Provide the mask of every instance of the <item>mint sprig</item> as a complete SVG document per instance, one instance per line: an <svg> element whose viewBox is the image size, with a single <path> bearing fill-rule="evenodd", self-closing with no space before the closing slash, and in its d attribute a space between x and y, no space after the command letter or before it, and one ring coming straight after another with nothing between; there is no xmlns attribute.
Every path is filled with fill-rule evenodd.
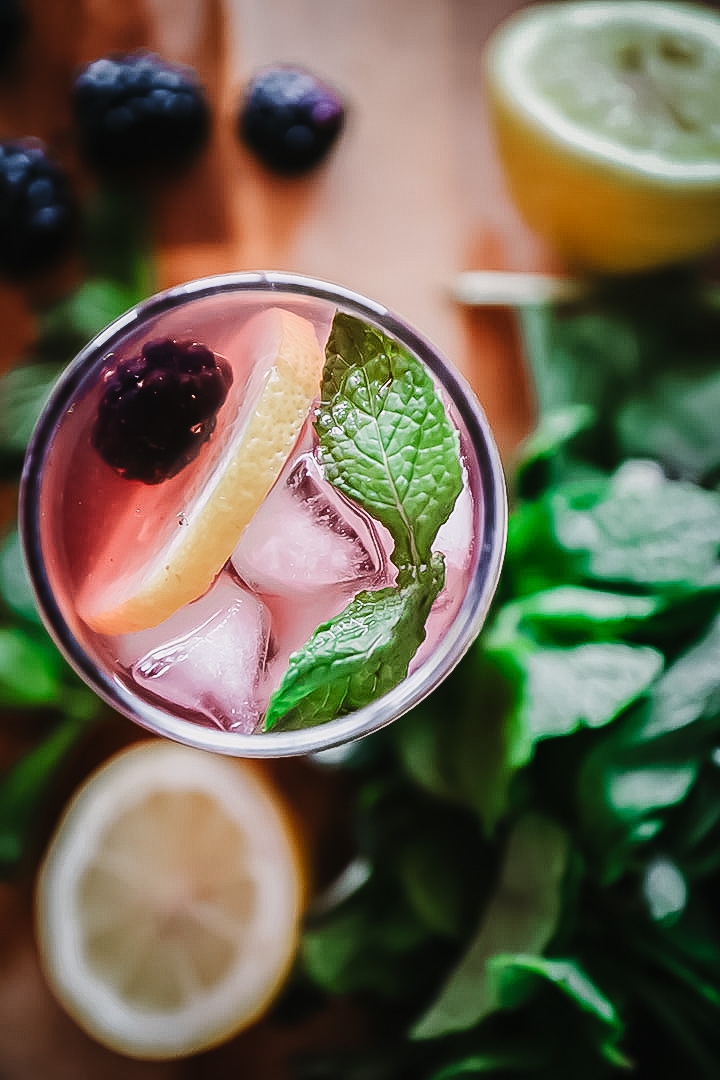
<svg viewBox="0 0 720 1080"><path fill-rule="evenodd" d="M266 726L269 730L281 720L283 730L291 730L313 725L361 707L391 689L406 675L410 661L425 637L424 626L430 609L444 582L444 565L441 556L435 556L431 568L405 587L360 592L339 615L318 627L304 648L293 655L280 688L272 697L266 716Z"/></svg>
<svg viewBox="0 0 720 1080"><path fill-rule="evenodd" d="M349 315L337 314L326 348L326 361L316 427L320 442L320 455L327 479L389 529L395 543L392 559L401 572L427 564L438 529L448 517L462 486L458 434L450 422L428 372L407 350L375 328Z"/></svg>
<svg viewBox="0 0 720 1080"><path fill-rule="evenodd" d="M391 558L398 570L396 586L358 594L339 615L320 626L302 649L293 654L281 685L271 697L264 721L265 730L289 730L322 723L363 706L390 690L406 676L411 659L425 637L425 625L431 606L445 583L444 559L431 551L439 527L446 521L463 486L458 434L450 422L432 380L421 363L393 339L356 318L338 312L329 337L316 425L325 475L330 482L389 530L395 545Z"/></svg>

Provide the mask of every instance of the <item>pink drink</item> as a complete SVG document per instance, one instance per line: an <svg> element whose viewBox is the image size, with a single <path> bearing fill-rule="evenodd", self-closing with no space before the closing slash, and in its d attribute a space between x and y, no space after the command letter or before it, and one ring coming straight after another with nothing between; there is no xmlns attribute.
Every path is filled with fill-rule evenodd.
<svg viewBox="0 0 720 1080"><path fill-rule="evenodd" d="M205 748L250 756L300 753L341 742L379 727L416 703L452 668L479 630L497 581L504 543L505 505L501 471L486 421L467 388L428 344L381 308L332 286L286 275L247 275L198 281L153 298L109 327L79 356L60 383L40 423L28 455L23 484L22 519L28 564L46 622L62 650L82 675L106 700L150 729ZM432 548L444 555L446 579L426 621L426 637L411 661L407 678L382 698L355 712L301 731L262 732L262 721L271 694L280 686L292 654L303 647L318 626L342 612L357 593L395 585L397 570L391 560L393 540L387 529L330 483L323 472L312 408L277 479L207 591L155 625L126 633L98 632L87 615L97 594L134 575L190 522L197 490L230 441L237 412L257 358L249 346L249 320L271 306L309 320L323 349L338 309L381 327L429 367L449 420L458 432L463 487ZM231 364L233 379L226 405L219 409L215 429L194 460L171 478L149 484L121 475L103 460L93 444L92 431L109 368L139 353L144 343L161 339L200 342Z"/></svg>

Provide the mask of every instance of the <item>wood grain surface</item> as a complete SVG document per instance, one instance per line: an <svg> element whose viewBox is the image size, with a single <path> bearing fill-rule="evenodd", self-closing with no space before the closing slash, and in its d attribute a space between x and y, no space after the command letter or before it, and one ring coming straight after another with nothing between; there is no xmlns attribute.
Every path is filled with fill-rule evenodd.
<svg viewBox="0 0 720 1080"><path fill-rule="evenodd" d="M532 269L552 266L549 255L519 221L505 193L484 114L480 70L482 46L503 17L523 4L512 0L177 0L26 0L31 24L15 68L0 86L0 137L39 135L70 170L81 191L94 184L77 159L67 94L76 66L109 52L144 46L196 67L209 93L214 121L211 144L191 172L155 194L155 222L159 285L166 286L203 274L245 269L293 270L344 284L386 304L435 342L470 379L493 425L502 453L507 457L531 423L532 409L511 317L506 311L463 312L450 298L449 287L459 270L475 268ZM46 989L37 962L31 928L32 864L19 883L0 887L0 1079L9 1080L175 1080L194 1077L277 1080L287 1077L289 1056L308 1048L363 1041L363 1019L342 1001L310 1024L288 1027L267 1019L223 1048L182 1063L151 1064L128 1061L97 1046L64 1015ZM262 169L235 136L237 109L247 77L260 65L283 61L304 64L336 85L349 102L347 127L328 160L307 178L282 181ZM336 870L344 835L343 800L329 780L322 782L301 762L282 762L268 767L306 829L313 873L318 881ZM60 287L54 277L23 288L0 287L0 363L11 364L32 338L31 305ZM91 741L49 804L45 837L71 788L96 762L136 735L120 718ZM4 719L0 733L0 762L7 763L37 731L24 716ZM5 518L12 514L13 491L5 498Z"/></svg>

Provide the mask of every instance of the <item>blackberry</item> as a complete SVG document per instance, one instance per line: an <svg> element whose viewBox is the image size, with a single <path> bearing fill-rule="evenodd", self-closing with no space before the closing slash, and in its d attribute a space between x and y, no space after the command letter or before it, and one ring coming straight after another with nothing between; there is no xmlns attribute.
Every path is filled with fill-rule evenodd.
<svg viewBox="0 0 720 1080"><path fill-rule="evenodd" d="M35 138L0 141L0 272L13 279L48 268L66 252L73 238L76 214L70 183L64 171L49 157L43 144Z"/></svg>
<svg viewBox="0 0 720 1080"><path fill-rule="evenodd" d="M187 164L205 142L210 127L210 112L205 93L193 69L165 61L153 53L139 51L134 53L113 55L96 60L85 67L76 78L72 93L72 104L83 152L90 163L102 170L129 172L137 169L166 170Z"/></svg>
<svg viewBox="0 0 720 1080"><path fill-rule="evenodd" d="M215 429L217 414L225 400L233 380L230 364L202 344L165 339L144 344L139 355L116 363L105 377L105 386L92 433L92 443L104 461L125 478L149 484L157 484L176 475L196 457Z"/></svg>
<svg viewBox="0 0 720 1080"><path fill-rule="evenodd" d="M345 110L343 102L337 91L310 72L301 68L284 65L262 69L254 76L247 87L239 118L239 133L244 142L271 169L283 174L300 174L316 166L328 152L344 126Z"/></svg>

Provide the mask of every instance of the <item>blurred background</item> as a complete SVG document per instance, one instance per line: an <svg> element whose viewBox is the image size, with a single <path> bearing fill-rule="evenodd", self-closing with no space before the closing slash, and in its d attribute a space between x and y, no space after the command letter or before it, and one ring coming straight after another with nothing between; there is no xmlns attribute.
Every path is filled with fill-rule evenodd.
<svg viewBox="0 0 720 1080"><path fill-rule="evenodd" d="M54 0L24 0L28 23L18 48L0 83L0 137L38 136L62 164L82 198L92 199L99 182L77 153L68 93L78 67L107 53L143 47L196 69L213 111L209 144L185 172L152 184L140 197L148 216L147 242L152 252L153 287L162 288L202 275L248 269L290 270L344 284L395 310L435 343L468 378L489 418L508 470L512 469L516 447L534 426L535 406L513 314L505 307L463 308L451 296L456 275L468 269L563 272L562 262L523 224L506 191L488 124L481 78L481 56L488 37L509 14L528 5L516 0ZM127 721L108 717L74 752L68 766L50 785L27 851L10 881L0 884L0 1077L4 1080L166 1080L250 1077L284 1080L292 1075L288 1061L300 1052L365 1045L368 1025L363 1010L341 994L291 1025L271 1015L225 1046L185 1062L152 1064L123 1059L87 1038L53 1001L39 969L32 933L32 892L35 868L55 819L77 782L112 751L137 737ZM280 177L264 168L238 138L237 121L244 85L263 64L300 63L339 89L347 104L346 127L325 160L306 176ZM350 801L345 776L301 762L279 762L266 765L304 829L315 886L326 885L343 866L351 847ZM80 258L72 256L59 268L20 283L0 283L0 362L5 372L32 349L37 333L36 317L83 280ZM54 715L8 705L0 717L0 765L7 769L53 725ZM3 485L2 526L10 528L15 514L16 482L10 475Z"/></svg>

